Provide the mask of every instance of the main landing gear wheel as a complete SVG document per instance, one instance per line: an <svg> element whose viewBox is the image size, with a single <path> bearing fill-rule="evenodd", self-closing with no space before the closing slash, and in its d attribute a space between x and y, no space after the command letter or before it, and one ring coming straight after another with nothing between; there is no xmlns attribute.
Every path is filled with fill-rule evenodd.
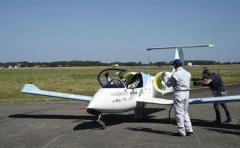
<svg viewBox="0 0 240 148"><path fill-rule="evenodd" d="M102 115L101 113L98 117L97 123L98 121L99 125L100 123L101 129L105 129L106 127L105 123L101 120L102 116Z"/></svg>

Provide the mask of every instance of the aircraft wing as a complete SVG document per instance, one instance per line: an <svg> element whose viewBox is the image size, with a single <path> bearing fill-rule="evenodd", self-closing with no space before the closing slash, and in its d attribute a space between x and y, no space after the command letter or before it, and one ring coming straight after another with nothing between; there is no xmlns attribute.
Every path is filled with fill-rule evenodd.
<svg viewBox="0 0 240 148"><path fill-rule="evenodd" d="M89 102L92 98L91 96L87 96L72 94L64 93L49 91L42 90L40 89L36 86L32 84L25 84L21 91L23 93L38 95L53 97L62 98L76 100L88 101Z"/></svg>
<svg viewBox="0 0 240 148"><path fill-rule="evenodd" d="M234 102L239 101L240 103L240 95L235 95L237 96L226 96L214 97L198 98L190 98L189 100L189 104L203 104L207 103L224 102ZM136 100L139 102L155 104L168 105L169 105L173 104L173 100L166 99L162 98L146 98L140 97L140 98Z"/></svg>
<svg viewBox="0 0 240 148"><path fill-rule="evenodd" d="M149 98L145 98L141 97L137 99L137 102L141 102L146 103L154 104L169 105L173 104L173 100L166 99L160 98L153 98L155 97Z"/></svg>
<svg viewBox="0 0 240 148"><path fill-rule="evenodd" d="M189 100L189 104L201 104L208 103L223 102L229 102L240 101L240 95L235 95L237 96L224 96L214 97L198 98L193 98Z"/></svg>

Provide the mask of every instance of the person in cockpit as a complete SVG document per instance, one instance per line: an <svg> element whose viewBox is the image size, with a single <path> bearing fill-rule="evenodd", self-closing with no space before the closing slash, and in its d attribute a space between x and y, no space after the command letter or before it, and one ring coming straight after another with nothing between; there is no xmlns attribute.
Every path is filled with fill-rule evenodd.
<svg viewBox="0 0 240 148"><path fill-rule="evenodd" d="M130 80L129 80L127 84L129 84L126 86L130 89L141 87L142 87L141 74L139 73L135 74L134 74Z"/></svg>
<svg viewBox="0 0 240 148"><path fill-rule="evenodd" d="M106 71L105 76L107 84L111 81L109 77L109 73L107 72Z"/></svg>

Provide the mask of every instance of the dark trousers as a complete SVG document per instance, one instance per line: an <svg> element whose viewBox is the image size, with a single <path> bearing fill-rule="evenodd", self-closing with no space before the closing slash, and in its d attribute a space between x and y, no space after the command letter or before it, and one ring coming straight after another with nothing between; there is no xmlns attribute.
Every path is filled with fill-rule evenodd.
<svg viewBox="0 0 240 148"><path fill-rule="evenodd" d="M230 119L231 118L230 113L228 109L227 104L223 103L214 103L214 107L216 114L216 121L221 122L221 116L219 108L220 104L222 106L225 112L227 119Z"/></svg>

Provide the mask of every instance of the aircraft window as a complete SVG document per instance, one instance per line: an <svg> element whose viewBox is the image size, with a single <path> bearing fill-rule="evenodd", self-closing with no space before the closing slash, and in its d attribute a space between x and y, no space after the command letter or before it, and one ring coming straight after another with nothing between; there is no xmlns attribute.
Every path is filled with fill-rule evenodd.
<svg viewBox="0 0 240 148"><path fill-rule="evenodd" d="M118 78L114 78L112 79L108 82L108 83L103 86L103 88L125 88L126 86L122 80Z"/></svg>

